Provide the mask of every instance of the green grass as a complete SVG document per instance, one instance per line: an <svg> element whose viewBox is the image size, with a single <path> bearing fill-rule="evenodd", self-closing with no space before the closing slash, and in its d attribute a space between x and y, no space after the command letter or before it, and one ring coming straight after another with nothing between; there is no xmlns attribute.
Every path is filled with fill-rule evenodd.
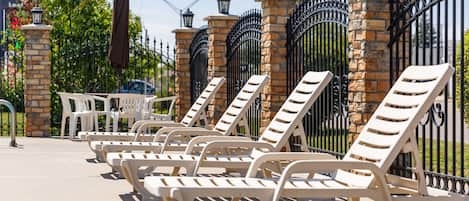
<svg viewBox="0 0 469 201"><path fill-rule="evenodd" d="M436 140L433 140L432 146L433 146L431 151L430 146L430 140L426 138L425 143L425 169L429 171L433 167L433 171L437 172L437 164L439 160L440 164L440 172L445 174L445 142L442 140L439 144ZM447 155L448 169L448 174L453 175L453 161L455 161L456 167L456 172L455 176L461 176L461 159L460 159L462 152L461 148L461 143L457 142L455 143L451 142L447 142L447 148L448 152ZM469 177L469 144L464 144L464 156L463 165L464 177ZM422 159L423 153L423 142L421 138L419 138L419 144L420 156ZM440 147L440 153L437 152L437 149L438 143ZM453 148L454 144L456 147L454 156L453 154ZM430 150L432 153L432 158L430 158ZM438 159L438 154L440 158Z"/></svg>
<svg viewBox="0 0 469 201"><path fill-rule="evenodd" d="M3 112L1 113L0 124L1 122L0 136L10 136L10 132L9 127L10 124L9 119L9 113L7 112ZM23 126L24 124L24 113L16 113L16 123L18 124L17 131L17 136L24 136Z"/></svg>

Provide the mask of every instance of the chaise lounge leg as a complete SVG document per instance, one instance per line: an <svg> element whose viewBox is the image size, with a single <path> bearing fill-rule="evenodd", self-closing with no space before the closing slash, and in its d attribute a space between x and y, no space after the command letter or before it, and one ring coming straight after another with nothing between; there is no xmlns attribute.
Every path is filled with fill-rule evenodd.
<svg viewBox="0 0 469 201"><path fill-rule="evenodd" d="M175 176L179 175L180 167L174 167L171 173L171 176Z"/></svg>
<svg viewBox="0 0 469 201"><path fill-rule="evenodd" d="M163 201L172 201L174 200L169 197L165 197L164 196Z"/></svg>

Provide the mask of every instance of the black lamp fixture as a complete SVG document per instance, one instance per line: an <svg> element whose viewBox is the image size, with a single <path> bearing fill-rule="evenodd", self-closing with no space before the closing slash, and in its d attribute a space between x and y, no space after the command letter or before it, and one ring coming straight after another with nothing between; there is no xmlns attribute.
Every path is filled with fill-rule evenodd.
<svg viewBox="0 0 469 201"><path fill-rule="evenodd" d="M227 15L229 14L230 2L230 0L217 0L218 4L218 9L219 13Z"/></svg>
<svg viewBox="0 0 469 201"><path fill-rule="evenodd" d="M31 12L32 14L32 20L33 24L43 24L42 18L43 12L43 11L40 7L36 6L37 7L32 8Z"/></svg>
<svg viewBox="0 0 469 201"><path fill-rule="evenodd" d="M192 11L191 12L189 8L182 14L184 25L184 26L188 28L192 28L194 15Z"/></svg>

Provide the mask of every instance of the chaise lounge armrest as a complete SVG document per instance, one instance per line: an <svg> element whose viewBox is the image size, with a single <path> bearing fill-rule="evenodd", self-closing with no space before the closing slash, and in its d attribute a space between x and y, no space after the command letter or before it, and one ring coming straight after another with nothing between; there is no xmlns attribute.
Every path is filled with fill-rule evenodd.
<svg viewBox="0 0 469 201"><path fill-rule="evenodd" d="M252 139L248 137L232 136L197 136L190 140L187 147L185 151L185 154L191 154L194 150L200 144L207 144L204 148L208 150L205 151L208 151L218 147L222 144L227 141L232 143L230 145L243 146L238 144L240 143L238 142L252 142ZM210 145L208 149L206 148L209 144L213 144L211 145ZM226 148L228 146L226 146L222 148ZM203 152L202 150L201 155Z"/></svg>
<svg viewBox="0 0 469 201"><path fill-rule="evenodd" d="M225 140L221 141L218 140L209 142L203 149L200 155L194 168L193 175L196 175L198 171L205 159L209 154L210 152L214 150L216 151L221 149L225 149L231 147L233 147L245 149L252 149L250 150L256 149L268 152L272 152L275 149L271 144L262 142L252 141L249 138L245 137L233 137L233 139L230 139L225 137ZM191 151L188 146L187 150L186 148L186 153L191 153Z"/></svg>
<svg viewBox="0 0 469 201"><path fill-rule="evenodd" d="M171 143L176 142L176 140L184 142L186 142L190 145L194 147L190 148L192 149L200 143L195 144L189 142L194 138L203 136L206 137L216 136L219 137L224 137L223 134L217 131L209 130L205 129L201 129L195 128L197 129L175 129L170 132L166 137L165 141L162 147L161 152L162 153L165 151L166 147L170 146ZM219 140L222 138L214 138ZM207 138L203 138L201 139L205 139ZM200 139L197 140L200 141Z"/></svg>
<svg viewBox="0 0 469 201"><path fill-rule="evenodd" d="M137 122L139 122L139 126L136 133L138 134L135 137L135 141L139 138L142 133L147 129L153 128L172 127L185 127L185 125L172 121L166 121L148 120L144 120L140 121ZM156 139L158 139L157 137Z"/></svg>
<svg viewBox="0 0 469 201"><path fill-rule="evenodd" d="M207 131L212 131L205 128L195 127L162 127L157 131L154 139L153 142L164 142L170 133L174 131L182 131L189 132L196 131L200 132Z"/></svg>
<svg viewBox="0 0 469 201"><path fill-rule="evenodd" d="M274 200L279 200L281 196L284 187L293 174L301 173L322 172L342 170L351 170L355 169L364 170L369 170L371 174L375 177L375 181L376 186L375 190L380 191L380 193L382 200L391 201L391 195L384 175L387 174L374 164L369 162L361 161L354 161L332 160L301 160L292 163L286 167L282 174L275 190L274 196ZM364 190L369 189L372 195L371 189L367 187L363 187ZM345 188L340 191L348 191Z"/></svg>
<svg viewBox="0 0 469 201"><path fill-rule="evenodd" d="M271 153L266 153L261 155L254 160L251 164L246 175L246 177L252 177L252 178L256 177L257 173L258 170L263 167L265 163L274 162L288 161L293 162L303 160L337 160L335 156L329 154L323 153L315 153L303 152L305 153L299 152L292 153L282 152L269 152Z"/></svg>

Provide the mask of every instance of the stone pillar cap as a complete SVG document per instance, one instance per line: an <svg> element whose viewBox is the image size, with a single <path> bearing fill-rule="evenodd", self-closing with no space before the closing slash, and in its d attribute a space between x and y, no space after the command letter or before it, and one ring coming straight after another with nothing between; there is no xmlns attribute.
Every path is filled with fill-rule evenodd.
<svg viewBox="0 0 469 201"><path fill-rule="evenodd" d="M220 14L216 14L214 15L208 16L204 18L205 21L212 20L239 20L240 17L236 15L230 15Z"/></svg>
<svg viewBox="0 0 469 201"><path fill-rule="evenodd" d="M178 33L191 32L195 32L199 31L199 28L177 28L179 29L175 29L171 32L174 33Z"/></svg>
<svg viewBox="0 0 469 201"><path fill-rule="evenodd" d="M41 24L27 24L29 25L25 25L21 26L21 29L24 30L38 30L51 31L53 27L51 25Z"/></svg>

